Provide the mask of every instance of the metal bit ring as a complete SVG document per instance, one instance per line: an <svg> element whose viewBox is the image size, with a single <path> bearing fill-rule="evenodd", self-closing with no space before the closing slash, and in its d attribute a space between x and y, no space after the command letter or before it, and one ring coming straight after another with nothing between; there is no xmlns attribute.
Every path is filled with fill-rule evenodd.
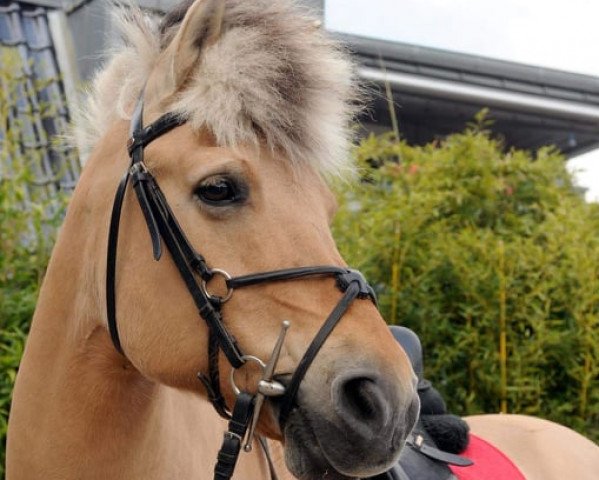
<svg viewBox="0 0 599 480"><path fill-rule="evenodd" d="M244 355L240 358L246 362L253 362L258 364L262 369L263 372L266 367L265 363L257 357L250 355ZM230 378L230 383L235 394L237 396L242 392L237 386L235 382L235 372L239 369L231 369Z"/></svg>
<svg viewBox="0 0 599 480"><path fill-rule="evenodd" d="M209 300L214 301L221 303L227 302L231 297L233 293L234 289L227 285L227 293L223 296L213 295L208 291L207 284L206 280L202 279L200 285L202 290L205 295ZM226 284L232 278L230 274L223 270L215 268L211 270L212 276L218 275L224 278Z"/></svg>

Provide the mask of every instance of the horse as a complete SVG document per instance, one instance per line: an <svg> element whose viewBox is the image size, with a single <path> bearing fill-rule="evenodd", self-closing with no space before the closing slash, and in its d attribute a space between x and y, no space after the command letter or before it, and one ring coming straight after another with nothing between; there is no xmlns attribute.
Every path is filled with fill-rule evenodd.
<svg viewBox="0 0 599 480"><path fill-rule="evenodd" d="M313 19L285 0L187 0L158 23L134 8L118 11L125 43L96 77L78 122L76 137L90 153L73 195L43 283L13 395L7 442L7 479L203 478L268 479L366 478L382 474L395 465L418 416L417 379L406 353L394 340L378 312L372 292L359 273L348 269L336 248L328 226L336 206L325 179L351 170L346 153L351 133L348 127L358 95L347 55L316 26ZM473 432L501 447L530 479L594 478L599 470L597 447L576 433L541 420L501 415L466 418Z"/></svg>
<svg viewBox="0 0 599 480"><path fill-rule="evenodd" d="M389 468L396 460L418 414L415 375L405 353L394 341L375 305L374 293L359 273L347 268L336 247L328 227L336 205L325 179L351 170L346 158L356 92L347 55L318 28L311 17L287 0L187 0L159 23L134 8L118 10L125 43L94 80L74 135L91 151L74 192L46 272L14 390L7 444L7 479L124 479L209 478L264 479L268 478L339 479L373 476Z"/></svg>

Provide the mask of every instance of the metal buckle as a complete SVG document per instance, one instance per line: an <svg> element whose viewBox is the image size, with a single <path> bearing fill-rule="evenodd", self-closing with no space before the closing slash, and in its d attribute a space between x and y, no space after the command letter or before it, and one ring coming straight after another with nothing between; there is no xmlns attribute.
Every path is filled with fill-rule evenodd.
<svg viewBox="0 0 599 480"><path fill-rule="evenodd" d="M227 293L223 296L214 295L210 294L207 288L207 281L204 279L202 279L200 285L202 291L207 298L211 301L219 303L224 303L228 301L231 297L233 293L234 289L227 285ZM225 271L221 269L212 269L211 271L212 275L212 279L216 275L222 276L225 280L225 285L233 277Z"/></svg>
<svg viewBox="0 0 599 480"><path fill-rule="evenodd" d="M140 162L133 163L130 168L129 171L130 175L134 175L136 173L140 172L144 173L148 173L148 171L147 167L143 161L138 161Z"/></svg>
<svg viewBox="0 0 599 480"><path fill-rule="evenodd" d="M229 431L225 431L224 433L224 437L230 439L236 439L241 443L243 442L243 438L239 435L236 433Z"/></svg>

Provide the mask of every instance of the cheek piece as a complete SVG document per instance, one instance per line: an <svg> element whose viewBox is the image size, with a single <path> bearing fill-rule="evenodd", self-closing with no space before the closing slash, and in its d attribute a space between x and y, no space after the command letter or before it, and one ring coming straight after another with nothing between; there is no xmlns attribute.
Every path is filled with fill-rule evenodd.
<svg viewBox="0 0 599 480"><path fill-rule="evenodd" d="M232 475L245 438L244 450L251 450L255 429L265 397L280 397L279 425L282 431L291 412L296 406L296 397L304 376L324 343L355 299L369 299L376 305L375 293L358 271L332 265L300 267L250 274L233 278L223 270L209 267L204 257L193 248L180 226L156 180L144 164L144 148L154 140L185 123L187 119L174 113L167 113L147 127L143 127L143 94L138 101L131 123L130 138L127 145L131 163L121 180L116 191L109 228L106 285L107 319L112 342L119 353L125 355L119 335L116 317L116 268L118 237L122 206L127 186L131 183L142 211L151 240L154 260L160 260L164 242L209 332L208 349L209 369L207 374L199 373L198 377L207 390L209 399L217 412L230 421L216 462L214 480L229 480ZM243 354L233 335L226 328L221 313L221 306L230 299L236 289L272 282L305 280L314 277L333 277L342 296L308 347L286 387L273 379L277 362L289 323L284 321L270 359L266 363L254 356ZM248 362L256 362L262 368L262 378L257 386L257 394L241 391L235 386L234 373ZM232 367L231 382L237 397L232 411L228 409L220 388L220 376L218 368L218 356L221 349ZM228 290L224 296L211 295L208 290L208 283L216 276L223 276ZM264 448L272 468L264 439L258 438Z"/></svg>

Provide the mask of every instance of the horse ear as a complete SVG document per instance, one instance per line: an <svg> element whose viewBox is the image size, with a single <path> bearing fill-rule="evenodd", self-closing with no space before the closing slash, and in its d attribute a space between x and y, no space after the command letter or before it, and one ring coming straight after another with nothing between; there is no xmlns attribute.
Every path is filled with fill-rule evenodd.
<svg viewBox="0 0 599 480"><path fill-rule="evenodd" d="M178 90L188 77L203 49L216 42L222 33L225 8L225 0L196 0L189 8L173 40L168 48L172 55L172 78L174 90Z"/></svg>

